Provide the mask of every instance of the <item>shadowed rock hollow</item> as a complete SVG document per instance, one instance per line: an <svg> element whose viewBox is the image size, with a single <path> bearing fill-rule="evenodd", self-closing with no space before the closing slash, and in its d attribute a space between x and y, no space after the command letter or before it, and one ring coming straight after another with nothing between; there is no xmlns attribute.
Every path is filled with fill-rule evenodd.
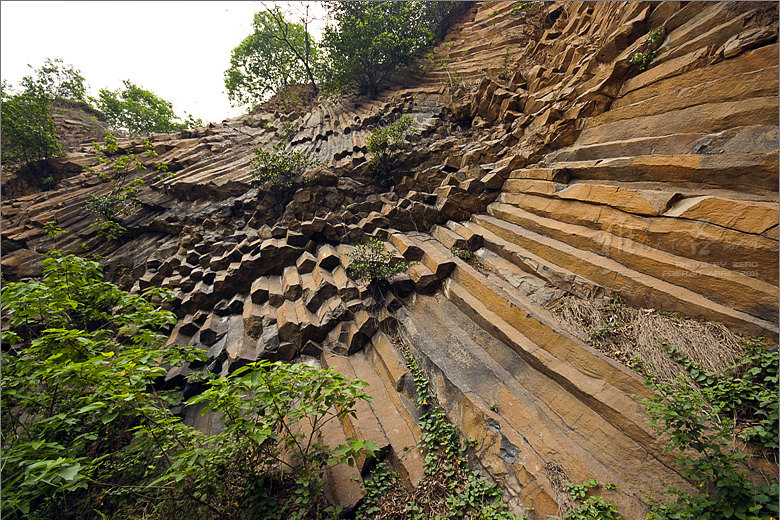
<svg viewBox="0 0 780 520"><path fill-rule="evenodd" d="M608 496L627 519L644 517L644 498L663 495L669 485L687 485L634 397L648 395L641 378L561 317L555 306L567 298L595 305L618 299L628 306L677 313L714 322L725 331L778 338L778 57L776 4L687 2L551 2L527 11L512 2L477 2L449 31L435 53L449 65L403 79L373 100L350 97L323 99L309 109L289 112L270 103L245 116L177 134L155 134L151 139L159 158L146 159L140 211L122 223L130 232L120 243L99 238L82 204L92 194L108 194L111 185L81 168L97 164L86 142L66 157L39 165L56 173L57 188L45 192L3 176L2 274L10 281L36 275L39 253L52 247L102 255L101 263L125 288L170 287L176 295L171 308L180 317L169 344L197 344L209 352L208 370L223 375L254 359L308 360L366 381L374 400L328 432L332 441L349 436L375 441L410 486L423 475L414 388L398 345L412 349L452 423L477 442L473 461L502 486L514 511L543 519L567 504L560 479L577 482L592 478L618 485ZM252 187L250 161L255 147L270 148L284 120L294 124L293 148L314 153L322 164L317 177L286 200L269 187ZM370 237L377 237L415 266L391 280L392 294L378 311L365 286L347 277L348 251ZM394 165L398 181L388 190L370 184L366 139L374 127L410 115L421 137ZM362 497L359 468L332 468L330 495L349 508ZM653 31L661 31L657 55L645 72L631 61ZM51 241L42 228L52 220L68 232ZM124 140L121 150L143 152L142 140ZM160 178L152 166L166 160L173 175ZM452 254L454 248L474 252L470 263ZM191 368L170 371L172 385Z"/></svg>

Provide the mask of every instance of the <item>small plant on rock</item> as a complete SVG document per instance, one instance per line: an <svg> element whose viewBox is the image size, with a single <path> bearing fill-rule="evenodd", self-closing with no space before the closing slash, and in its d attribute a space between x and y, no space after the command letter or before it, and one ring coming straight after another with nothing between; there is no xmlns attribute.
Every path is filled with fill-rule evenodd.
<svg viewBox="0 0 780 520"><path fill-rule="evenodd" d="M142 206L138 195L144 183L143 179L134 179L130 182L130 174L135 171L140 171L145 168L134 153L127 153L116 156L120 152L117 138L109 132L104 137L103 142L93 142L92 148L99 154L96 158L99 165L105 165L99 173L95 168L89 167L85 168L85 172L97 174L100 178L113 184L111 191L107 194L99 196L92 194L84 204L86 210L96 216L93 225L97 227L98 235L109 240L118 239L128 231L119 223L122 219L135 213ZM143 154L153 158L159 156L148 139L143 144L145 150Z"/></svg>
<svg viewBox="0 0 780 520"><path fill-rule="evenodd" d="M590 491L597 488L602 487L606 489L615 489L614 484L601 484L593 478L581 484L567 484L566 489L573 500L580 502L580 506L566 513L564 520L617 520L622 518L615 508L615 502L606 501L602 496L588 496Z"/></svg>
<svg viewBox="0 0 780 520"><path fill-rule="evenodd" d="M466 249L452 248L451 251L451 255L460 259L468 263L473 262L476 257L472 251Z"/></svg>
<svg viewBox="0 0 780 520"><path fill-rule="evenodd" d="M373 130L367 140L367 150L374 155L367 164L374 183L383 188L387 188L393 185L395 180L392 170L392 163L397 157L399 151L405 143L414 139L418 135L414 127L414 120L408 115L402 117L394 123L382 127L378 127Z"/></svg>
<svg viewBox="0 0 780 520"><path fill-rule="evenodd" d="M275 146L274 150L270 152L259 148L255 150L255 156L251 162L253 168L252 175L255 185L261 185L269 182L274 186L286 189L292 188L298 178L308 169L319 164L311 153L294 150L284 150L283 147Z"/></svg>
<svg viewBox="0 0 780 520"><path fill-rule="evenodd" d="M451 59L450 51L452 46L452 42L446 42L441 44L441 50L447 53L439 59L436 58L436 54L432 52L427 53L425 57L427 62L420 65L419 68L423 70L434 70L438 69L443 70L447 73L450 87L454 87L457 85L463 85L465 84L462 77L458 71L451 71L449 66ZM453 76L458 81L454 81Z"/></svg>
<svg viewBox="0 0 780 520"><path fill-rule="evenodd" d="M510 58L509 51L508 48L503 58L502 65L498 75L498 78L503 81L509 81L511 72L510 63Z"/></svg>
<svg viewBox="0 0 780 520"><path fill-rule="evenodd" d="M383 242L377 239L373 238L368 241L355 247L348 255L352 260L348 268L348 273L350 277L369 283L387 280L396 274L406 271L414 263L403 261L395 261L396 250L386 251Z"/></svg>
<svg viewBox="0 0 780 520"><path fill-rule="evenodd" d="M639 66L639 71L646 71L650 63L657 55L656 50L660 45L662 38L662 32L659 28L650 32L645 42L645 50L641 52L637 52L631 57L630 62L631 63Z"/></svg>

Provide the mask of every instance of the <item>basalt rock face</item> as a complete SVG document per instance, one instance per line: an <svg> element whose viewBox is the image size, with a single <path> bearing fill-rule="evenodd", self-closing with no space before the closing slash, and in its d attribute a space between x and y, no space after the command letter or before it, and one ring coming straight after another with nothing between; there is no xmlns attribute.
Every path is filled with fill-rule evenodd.
<svg viewBox="0 0 780 520"><path fill-rule="evenodd" d="M566 503L560 475L575 483L590 478L618 484L611 496L627 519L644 517L643 499L686 484L634 397L647 394L638 375L564 331L547 307L565 294L587 299L618 297L631 305L677 312L723 323L737 331L776 338L778 317L778 63L777 5L763 3L651 2L566 2L525 9L522 3L476 3L436 49L436 67L387 90L376 100L344 97L325 101L302 114L259 112L178 134L151 136L158 158L144 159L142 210L122 223L130 232L120 244L98 238L82 203L92 194L106 194L111 188L97 176L76 171L62 177L56 190L3 199L3 273L7 280L36 275L38 252L54 247L102 254L105 267L125 288L170 287L175 294L171 307L180 317L169 344L198 344L210 354L207 369L222 375L256 359L307 360L367 381L374 401L327 432L332 442L355 436L376 442L410 486L423 474L413 385L398 346L408 347L426 372L444 410L466 436L476 438L475 463L502 485L513 508L538 519L557 514ZM322 163L313 179L288 197L268 187L252 187L250 161L257 146L270 149L284 121L294 122L293 148L312 152ZM416 265L391 280L388 298L377 307L368 288L346 276L351 249L374 236ZM410 114L422 137L392 164L398 176L390 190L370 183L366 139L372 128ZM331 498L350 508L360 500L360 469L343 466L330 469ZM631 58L648 50L647 38L659 34L655 58L644 72ZM86 145L63 161L79 167L96 163ZM53 240L44 235L43 225L53 220L69 232ZM178 367L167 375L172 385L198 367ZM451 251L470 250L480 263L466 263ZM122 149L142 154L142 142L119 141ZM166 160L171 176L159 176L152 166Z"/></svg>

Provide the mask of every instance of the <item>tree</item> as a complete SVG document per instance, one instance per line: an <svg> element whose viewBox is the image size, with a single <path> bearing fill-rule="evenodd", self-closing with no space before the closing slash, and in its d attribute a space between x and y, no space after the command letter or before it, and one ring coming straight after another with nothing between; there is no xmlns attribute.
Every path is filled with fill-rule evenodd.
<svg viewBox="0 0 780 520"><path fill-rule="evenodd" d="M69 99L86 102L86 87L85 80L79 70L70 65L65 65L62 59L53 59L47 58L42 66L34 71L35 76L26 76L22 79L21 83L25 90L41 90L51 97Z"/></svg>
<svg viewBox="0 0 780 520"><path fill-rule="evenodd" d="M329 74L331 83L338 87L357 85L361 92L374 97L392 73L410 62L417 52L431 43L434 37L435 18L440 15L441 8L432 5L438 2L389 2L355 1L351 2L328 2L327 5L336 24L325 27L322 45L328 53L331 64Z"/></svg>
<svg viewBox="0 0 780 520"><path fill-rule="evenodd" d="M113 91L105 89L99 90L99 97L93 100L100 111L104 113L110 124L115 128L127 128L132 134L141 135L146 135L156 132L166 133L179 131L183 129L202 125L202 121L190 115L183 121L174 113L171 102L159 97L152 92L136 85L129 80L124 80L124 89Z"/></svg>
<svg viewBox="0 0 780 520"><path fill-rule="evenodd" d="M262 101L269 93L278 91L287 85L310 82L315 96L319 92L316 79L319 56L318 47L307 29L312 19L309 14L309 6L305 5L299 23L288 21L280 8L275 6L255 14L253 24L254 32L245 38L231 53L231 66L225 73L225 83L231 102L236 106L253 104Z"/></svg>
<svg viewBox="0 0 780 520"><path fill-rule="evenodd" d="M4 82L0 88L2 127L2 162L20 165L43 159L63 155L62 151L56 138L54 124L50 114L51 98L46 91L37 84L32 83L20 94L10 94L8 83Z"/></svg>

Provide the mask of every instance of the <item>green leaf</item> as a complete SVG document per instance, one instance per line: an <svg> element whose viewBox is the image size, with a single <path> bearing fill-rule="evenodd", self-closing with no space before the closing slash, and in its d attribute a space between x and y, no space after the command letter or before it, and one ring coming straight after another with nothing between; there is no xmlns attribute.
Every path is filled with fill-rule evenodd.
<svg viewBox="0 0 780 520"><path fill-rule="evenodd" d="M79 414L88 413L86 412L92 411L96 409L101 408L106 406L106 403L100 401L96 401L98 402L91 403L79 409L77 412Z"/></svg>
<svg viewBox="0 0 780 520"><path fill-rule="evenodd" d="M103 415L101 419L101 420L103 424L107 424L113 421L117 416L119 412L118 410L114 410Z"/></svg>
<svg viewBox="0 0 780 520"><path fill-rule="evenodd" d="M82 466L78 463L74 463L73 465L62 468L57 471L57 474L67 481L71 481L75 479Z"/></svg>

